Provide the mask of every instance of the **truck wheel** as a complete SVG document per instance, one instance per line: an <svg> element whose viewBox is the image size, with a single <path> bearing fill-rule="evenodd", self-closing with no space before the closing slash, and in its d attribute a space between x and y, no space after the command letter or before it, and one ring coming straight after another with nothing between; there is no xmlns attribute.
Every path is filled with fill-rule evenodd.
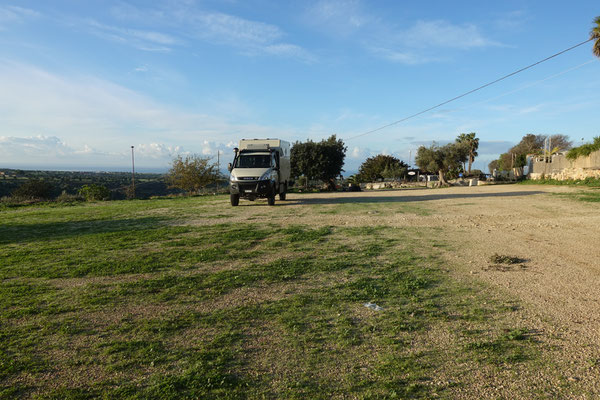
<svg viewBox="0 0 600 400"><path fill-rule="evenodd" d="M239 194L230 194L230 198L231 206L238 206L239 204Z"/></svg>
<svg viewBox="0 0 600 400"><path fill-rule="evenodd" d="M287 187L287 183L285 183L283 188L283 192L279 193L279 198L282 202L283 201L286 199Z"/></svg>
<svg viewBox="0 0 600 400"><path fill-rule="evenodd" d="M268 203L269 206L273 206L275 203L275 196L273 193L273 195L268 197L267 199Z"/></svg>

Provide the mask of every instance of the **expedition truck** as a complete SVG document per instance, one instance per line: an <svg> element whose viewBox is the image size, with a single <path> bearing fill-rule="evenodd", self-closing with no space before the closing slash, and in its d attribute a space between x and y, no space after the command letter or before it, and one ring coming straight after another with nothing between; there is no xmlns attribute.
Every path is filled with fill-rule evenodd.
<svg viewBox="0 0 600 400"><path fill-rule="evenodd" d="M290 176L290 143L277 139L240 139L239 147L234 149L235 155L233 162L227 166L230 173L229 185L231 206L238 206L240 197L252 201L258 198L267 198L269 205L274 205L277 193L280 200L285 200Z"/></svg>

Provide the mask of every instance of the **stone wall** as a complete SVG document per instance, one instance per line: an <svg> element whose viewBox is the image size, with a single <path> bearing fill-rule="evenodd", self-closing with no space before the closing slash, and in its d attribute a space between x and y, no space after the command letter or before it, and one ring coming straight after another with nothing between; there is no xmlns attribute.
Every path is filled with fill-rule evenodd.
<svg viewBox="0 0 600 400"><path fill-rule="evenodd" d="M600 178L600 151L596 151L585 157L580 157L573 161L567 159L564 154L557 154L552 156L551 162L546 162L542 159L537 159L533 160L528 178L535 179L549 178L559 180L567 180L571 179L578 180L584 179L589 177L594 178Z"/></svg>

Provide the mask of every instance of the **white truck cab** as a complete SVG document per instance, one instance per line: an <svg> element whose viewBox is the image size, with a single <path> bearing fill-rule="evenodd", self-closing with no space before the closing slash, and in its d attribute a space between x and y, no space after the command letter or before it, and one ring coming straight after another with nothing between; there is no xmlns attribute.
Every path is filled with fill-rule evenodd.
<svg viewBox="0 0 600 400"><path fill-rule="evenodd" d="M253 201L257 198L267 198L269 206L275 204L275 195L279 195L280 200L285 200L290 176L290 143L277 139L240 139L239 147L234 149L235 155L233 162L228 167L230 174L229 185L231 206L238 206L240 197Z"/></svg>

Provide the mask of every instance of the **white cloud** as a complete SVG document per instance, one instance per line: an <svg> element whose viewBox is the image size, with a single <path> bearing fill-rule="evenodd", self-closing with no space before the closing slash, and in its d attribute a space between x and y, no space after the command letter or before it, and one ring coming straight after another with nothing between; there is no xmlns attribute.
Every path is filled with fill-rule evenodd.
<svg viewBox="0 0 600 400"><path fill-rule="evenodd" d="M377 31L372 32L369 40L364 40L363 45L375 55L388 60L408 65L413 65L431 62L439 62L451 56L453 50L467 50L492 46L502 45L485 37L477 26L473 24L456 25L444 20L435 20L429 21L419 20L410 27L404 30L393 28L388 25L377 26Z"/></svg>
<svg viewBox="0 0 600 400"><path fill-rule="evenodd" d="M86 144L80 147L72 146L59 137L38 135L31 137L0 136L0 155L3 161L3 167L19 167L26 166L33 168L51 169L57 166L70 166L83 169L114 168L126 170L130 167L131 157L131 147L125 146L115 152L101 151L93 148ZM227 146L217 142L205 140L195 151L189 151L180 146L157 143L141 143L134 146L135 163L137 167L157 169L166 169L175 156L195 153L216 160L218 150L221 157L221 166L225 165L226 159L232 154Z"/></svg>
<svg viewBox="0 0 600 400"><path fill-rule="evenodd" d="M104 24L91 19L81 21L92 33L100 37L123 44L129 45L138 49L146 51L153 51L166 52L171 50L172 46L179 44L180 40L170 35L159 32L135 29L122 28Z"/></svg>
<svg viewBox="0 0 600 400"><path fill-rule="evenodd" d="M504 31L513 32L522 30L523 28L530 19L528 13L524 10L516 10L500 15L493 23L496 28Z"/></svg>
<svg viewBox="0 0 600 400"><path fill-rule="evenodd" d="M388 48L376 47L371 47L370 49L372 53L381 57L382 58L395 62L408 65L414 65L429 62L433 59L429 58L431 57L421 56L414 53L403 51L397 51L393 49Z"/></svg>
<svg viewBox="0 0 600 400"><path fill-rule="evenodd" d="M187 153L179 146L169 146L164 144L156 143L150 143L148 144L139 144L136 146L134 146L134 152L137 157L147 158L152 159L170 159L174 156L178 154L183 154Z"/></svg>
<svg viewBox="0 0 600 400"><path fill-rule="evenodd" d="M496 46L499 44L486 38L479 32L479 28L473 24L456 25L444 20L439 20L427 21L421 20L416 22L414 26L399 35L401 42L407 46L419 48L431 48L429 47L466 49L491 46Z"/></svg>
<svg viewBox="0 0 600 400"><path fill-rule="evenodd" d="M42 69L20 63L0 61L0 111L1 159L4 165L8 163L19 164L25 161L35 164L39 162L56 165L60 159L63 165L69 160L76 164L95 165L127 165L131 145L135 145L135 151L139 155L141 164L166 166L172 155L179 153L196 153L213 156L219 150L228 155L232 154L229 145L244 137L279 137L293 142L299 138L297 132L281 127L234 123L210 110L207 114L188 112L161 104L119 85L92 77L76 76L65 77L49 73Z"/></svg>
<svg viewBox="0 0 600 400"><path fill-rule="evenodd" d="M189 17L189 20L194 23L195 31L199 36L220 42L237 45L239 42L255 45L266 45L274 42L283 36L282 31L276 26L260 22L252 21L226 14L220 13L198 13Z"/></svg>
<svg viewBox="0 0 600 400"><path fill-rule="evenodd" d="M0 31L5 30L7 25L17 23L22 23L27 19L40 17L41 14L33 10L26 8L16 6L12 6L0 5Z"/></svg>
<svg viewBox="0 0 600 400"><path fill-rule="evenodd" d="M444 20L419 20L408 26L403 26L394 21L386 20L386 15L377 15L371 12L367 11L360 0L320 0L307 9L306 18L308 24L335 36L355 39L357 44L376 56L390 61L408 65L413 65L442 60L447 57L448 50L466 50L500 45L481 34L480 28L474 24L457 24Z"/></svg>
<svg viewBox="0 0 600 400"><path fill-rule="evenodd" d="M317 58L312 54L303 48L292 44L274 44L266 46L262 49L265 53L280 56L285 56L302 60L309 63L317 62Z"/></svg>
<svg viewBox="0 0 600 400"><path fill-rule="evenodd" d="M306 18L309 24L318 26L326 30L331 33L339 35L348 35L372 23L377 21L377 19L365 12L359 0L320 0L308 8Z"/></svg>
<svg viewBox="0 0 600 400"><path fill-rule="evenodd" d="M11 157L15 153L31 157L43 156L49 154L65 155L74 153L73 149L69 147L57 137L53 136L49 137L41 135L33 137L18 137L0 136L0 153L3 157Z"/></svg>
<svg viewBox="0 0 600 400"><path fill-rule="evenodd" d="M250 56L263 55L271 55L292 58L307 62L314 62L316 58L307 50L296 44L289 43L284 40L286 33L278 26L264 22L247 19L224 13L199 9L194 3L186 2L172 2L168 7L160 8L138 8L128 4L122 4L111 9L112 15L123 21L165 28L187 41L193 41L197 40L214 44L232 47L239 50L241 54ZM126 29L117 29L109 29L107 38L115 40L122 39L124 35L132 37L138 40L150 41L168 48L182 39L175 40L171 35L164 35L157 32L133 31Z"/></svg>

